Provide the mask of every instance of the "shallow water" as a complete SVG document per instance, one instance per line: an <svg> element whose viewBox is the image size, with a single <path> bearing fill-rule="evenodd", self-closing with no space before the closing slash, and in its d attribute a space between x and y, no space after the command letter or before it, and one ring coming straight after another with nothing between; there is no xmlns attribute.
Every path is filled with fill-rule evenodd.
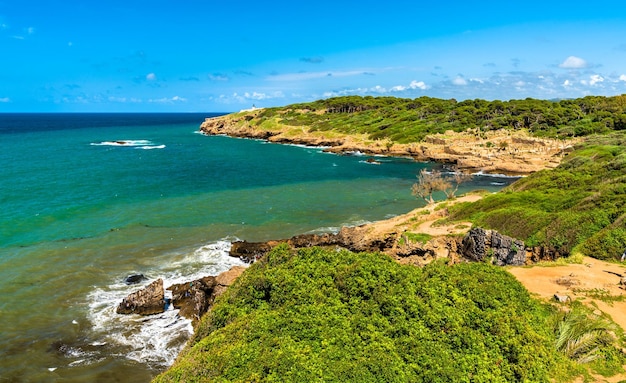
<svg viewBox="0 0 626 383"><path fill-rule="evenodd" d="M327 155L319 149L271 144L260 141L204 136L196 132L206 114L127 114L33 115L0 115L0 207L0 308L0 381L85 382L146 381L171 364L192 330L189 321L179 318L175 310L151 317L118 316L113 309L123 297L160 276L167 285L218 273L240 262L226 255L232 239L244 239L252 241L285 238L299 233L337 230L341 226L377 220L406 212L420 205L409 192L419 170L432 165L404 159L378 158L380 165L367 164L364 157ZM480 176L465 187L497 190L514 179ZM126 286L122 279L132 273L143 273L151 279L142 285Z"/></svg>

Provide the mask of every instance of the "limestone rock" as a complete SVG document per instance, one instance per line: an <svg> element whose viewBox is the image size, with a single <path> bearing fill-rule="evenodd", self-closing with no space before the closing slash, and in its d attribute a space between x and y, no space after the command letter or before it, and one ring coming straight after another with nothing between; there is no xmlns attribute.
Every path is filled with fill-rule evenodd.
<svg viewBox="0 0 626 383"><path fill-rule="evenodd" d="M162 279L158 279L142 289L128 295L118 306L116 312L119 314L131 314L150 315L165 312L165 301L164 296L163 281Z"/></svg>
<svg viewBox="0 0 626 383"><path fill-rule="evenodd" d="M554 294L554 299L558 302L562 303L566 303L566 302L571 300L571 298L569 296L565 295Z"/></svg>
<svg viewBox="0 0 626 383"><path fill-rule="evenodd" d="M228 286L232 285L237 278L246 270L246 267L240 266L233 266L232 268L218 275L215 279L216 284L223 286Z"/></svg>

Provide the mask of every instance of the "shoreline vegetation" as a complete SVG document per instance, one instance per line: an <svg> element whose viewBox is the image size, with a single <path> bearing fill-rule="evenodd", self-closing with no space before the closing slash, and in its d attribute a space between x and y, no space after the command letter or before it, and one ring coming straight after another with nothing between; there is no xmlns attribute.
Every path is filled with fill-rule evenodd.
<svg viewBox="0 0 626 383"><path fill-rule="evenodd" d="M266 244L264 252L199 321L194 335L173 366L154 381L475 381L622 381L626 362L623 320L617 326L610 318L626 309L622 286L626 281L626 270L616 263L626 247L626 133L626 95L557 101L527 100L502 101L379 98L367 97L343 97L277 108L254 109L206 120L200 128L204 134L263 139L273 142L326 147L329 152L411 157L417 160L450 163L462 170L528 175L496 194L475 193L430 205L407 214L338 233L356 244L385 242L389 246L363 252L316 247L311 240L298 248L285 240ZM560 270L556 267L513 268L511 272L495 266L499 250L490 242L467 263L466 248L482 249L469 233L499 233L508 245L505 256L523 254L527 264L550 259L549 265L579 263L558 281L541 279L543 269ZM555 303L553 297L566 297Z"/></svg>

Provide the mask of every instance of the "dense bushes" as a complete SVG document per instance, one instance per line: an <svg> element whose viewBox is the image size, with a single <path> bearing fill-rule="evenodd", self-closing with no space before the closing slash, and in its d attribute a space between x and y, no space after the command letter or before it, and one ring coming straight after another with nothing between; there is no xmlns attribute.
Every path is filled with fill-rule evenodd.
<svg viewBox="0 0 626 383"><path fill-rule="evenodd" d="M538 136L562 137L582 136L626 129L626 95L612 97L592 96L571 100L552 101L531 99L503 101L467 100L459 102L453 99L448 100L426 97L407 99L390 97L352 96L332 98L313 102L263 110L259 115L259 121L275 119L286 125L306 126L313 130L334 130L349 134L364 133L372 139L389 139L401 143L420 142L427 134L442 133L448 130L461 131L478 128L482 131L504 129L525 129Z"/></svg>
<svg viewBox="0 0 626 383"><path fill-rule="evenodd" d="M556 369L567 370L569 361L555 351L553 331L545 324L550 311L532 300L526 290L510 275L502 270L488 264L464 264L450 267L440 263L430 265L423 269L399 265L382 254L355 254L345 251L338 252L316 248L300 250L295 256L285 247L279 247L249 269L203 319L191 344L171 369L159 377L156 381L224 381L431 382L481 382L548 381Z"/></svg>
<svg viewBox="0 0 626 383"><path fill-rule="evenodd" d="M523 240L532 245L546 245L566 254L576 249L587 255L601 259L618 259L626 247L626 135L622 133L613 133L608 135L590 137L572 153L555 169L538 172L518 181L500 193L489 196L474 204L467 204L451 208L452 216L457 219L471 219L475 224L494 229Z"/></svg>

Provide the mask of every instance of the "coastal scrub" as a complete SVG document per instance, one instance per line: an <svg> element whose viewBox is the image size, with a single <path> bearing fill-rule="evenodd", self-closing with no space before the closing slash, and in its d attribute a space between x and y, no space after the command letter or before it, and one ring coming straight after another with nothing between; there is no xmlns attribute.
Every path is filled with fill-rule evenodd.
<svg viewBox="0 0 626 383"><path fill-rule="evenodd" d="M422 269L398 264L385 255L377 253L355 253L312 248L292 252L285 246L278 246L265 258L251 266L201 321L194 337L173 367L155 379L156 382L306 381L353 382L525 382L547 382L573 363L555 351L555 335L545 324L553 309L536 302L515 278L502 269L483 263L472 263L449 266L437 262Z"/></svg>

